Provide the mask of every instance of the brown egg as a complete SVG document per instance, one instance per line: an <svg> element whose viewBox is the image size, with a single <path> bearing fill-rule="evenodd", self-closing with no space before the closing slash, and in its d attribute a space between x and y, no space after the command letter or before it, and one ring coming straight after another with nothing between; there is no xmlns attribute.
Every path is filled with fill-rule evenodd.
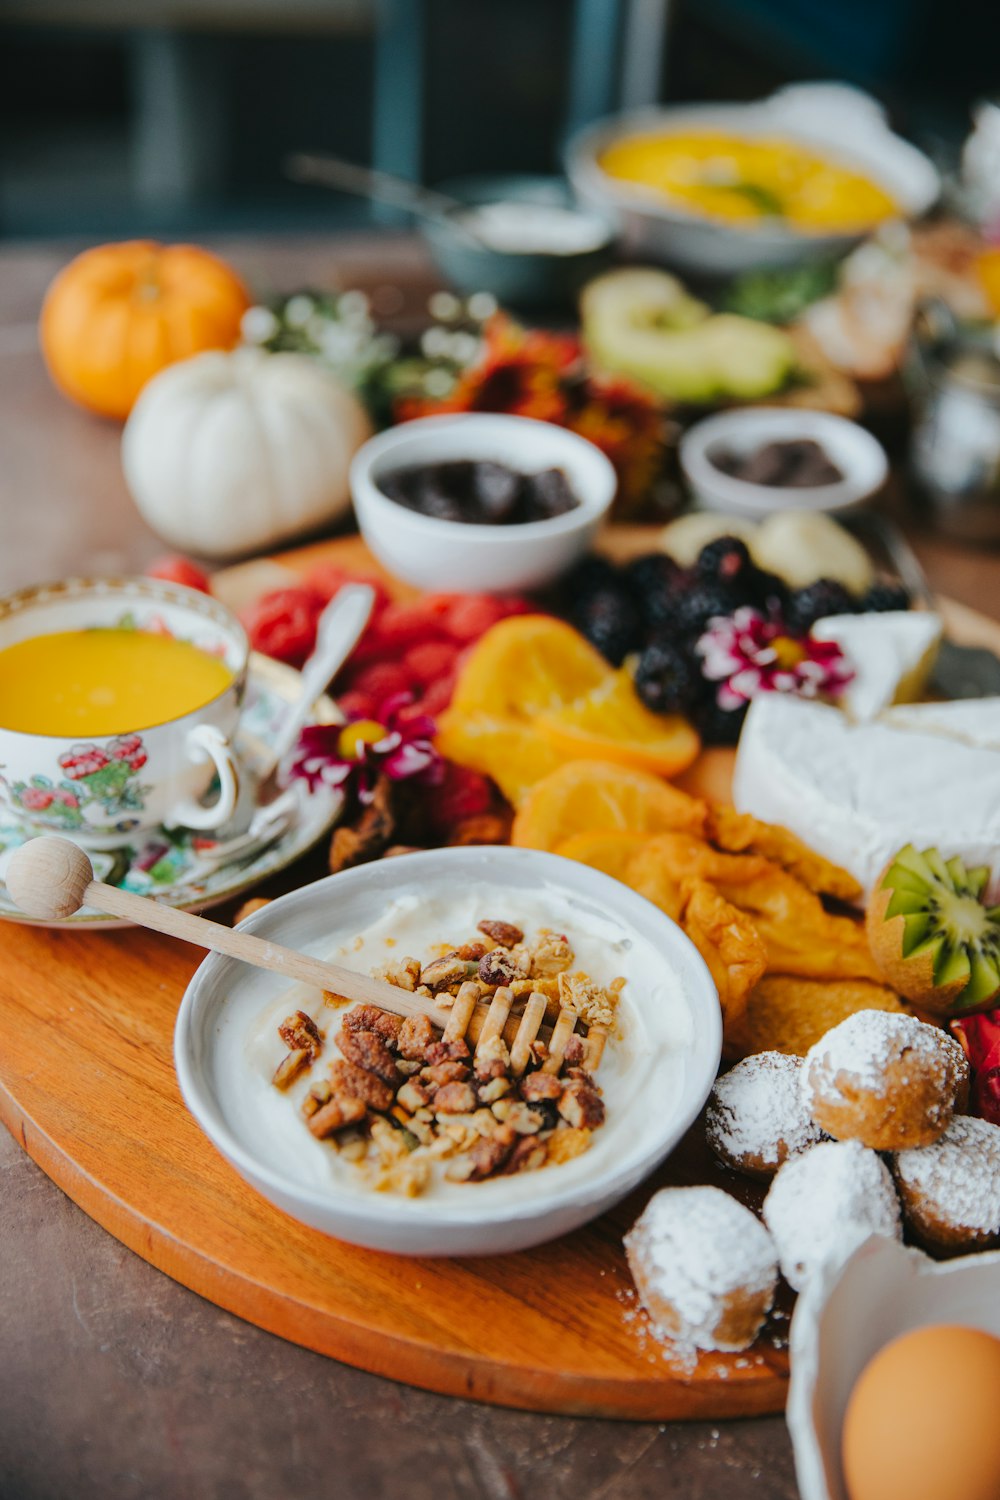
<svg viewBox="0 0 1000 1500"><path fill-rule="evenodd" d="M843 1468L849 1500L997 1500L1000 1495L1000 1339L977 1329L936 1324L905 1334L882 1348L867 1365L855 1385L848 1404L842 1435Z"/></svg>

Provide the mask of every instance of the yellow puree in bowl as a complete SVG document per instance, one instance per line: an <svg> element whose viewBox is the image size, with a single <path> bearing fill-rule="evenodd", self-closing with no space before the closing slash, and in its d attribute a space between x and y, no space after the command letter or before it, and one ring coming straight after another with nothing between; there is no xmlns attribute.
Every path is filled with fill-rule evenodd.
<svg viewBox="0 0 1000 1500"><path fill-rule="evenodd" d="M224 663L187 642L167 636L130 629L111 628L51 633L30 638L0 650L0 728L52 736L101 736L150 727L190 713L220 695L233 680L233 673Z"/></svg>
<svg viewBox="0 0 1000 1500"><path fill-rule="evenodd" d="M749 138L708 131L627 137L610 146L598 160L603 171L613 178L656 191L690 211L738 225L758 223L770 217L778 217L797 230L840 233L868 228L900 211L894 199L869 178L835 163L789 140L778 138Z"/></svg>

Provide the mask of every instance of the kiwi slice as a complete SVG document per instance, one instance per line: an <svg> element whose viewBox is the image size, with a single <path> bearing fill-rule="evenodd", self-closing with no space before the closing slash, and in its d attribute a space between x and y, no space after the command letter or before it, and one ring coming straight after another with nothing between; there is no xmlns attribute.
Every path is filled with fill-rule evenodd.
<svg viewBox="0 0 1000 1500"><path fill-rule="evenodd" d="M867 909L867 932L873 957L889 983L916 1006L941 1016L988 1007L1000 994L1000 906L986 907L982 899L991 878L989 866L967 868L959 856L945 859L936 848L919 851L911 843L899 851L880 877Z"/></svg>

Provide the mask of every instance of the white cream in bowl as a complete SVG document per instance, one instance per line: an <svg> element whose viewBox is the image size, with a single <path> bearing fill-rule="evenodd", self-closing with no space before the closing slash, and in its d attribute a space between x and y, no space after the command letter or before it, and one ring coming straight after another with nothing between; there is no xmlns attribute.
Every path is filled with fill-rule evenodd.
<svg viewBox="0 0 1000 1500"><path fill-rule="evenodd" d="M692 944L662 912L618 883L584 866L532 851L502 848L439 850L359 867L283 898L249 920L248 929L364 971L410 955L426 960L437 945L473 940L477 921L487 917L514 922L531 938L544 926L568 935L578 968L603 985L624 976L616 1034L610 1037L597 1076L608 1111L587 1152L566 1163L477 1183L453 1183L440 1174L420 1197L411 1198L373 1191L356 1167L310 1133L298 1107L311 1081L308 1074L283 1093L270 1080L287 1048L277 1035L277 1024L298 1007L314 1015L329 1039L311 1077L321 1076L336 1053L332 1045L338 1013L323 1005L321 995L216 956L207 959L191 984L177 1021L176 1059L185 1100L216 1145L248 1180L286 1211L343 1239L405 1253L493 1253L541 1242L591 1219L629 1191L668 1153L701 1108L717 1070L721 1038L718 1002L709 974Z"/></svg>

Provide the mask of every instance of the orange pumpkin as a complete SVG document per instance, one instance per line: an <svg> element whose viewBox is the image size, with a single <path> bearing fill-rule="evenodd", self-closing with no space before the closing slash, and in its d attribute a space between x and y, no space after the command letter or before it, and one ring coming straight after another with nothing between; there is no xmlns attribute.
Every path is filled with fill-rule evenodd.
<svg viewBox="0 0 1000 1500"><path fill-rule="evenodd" d="M196 246L163 246L147 240L98 246L79 255L58 273L47 292L39 324L42 352L54 383L69 397L103 416L125 419L146 382L166 366L207 349L229 349L239 340L241 317L251 302L247 290L233 270L215 255Z"/></svg>

